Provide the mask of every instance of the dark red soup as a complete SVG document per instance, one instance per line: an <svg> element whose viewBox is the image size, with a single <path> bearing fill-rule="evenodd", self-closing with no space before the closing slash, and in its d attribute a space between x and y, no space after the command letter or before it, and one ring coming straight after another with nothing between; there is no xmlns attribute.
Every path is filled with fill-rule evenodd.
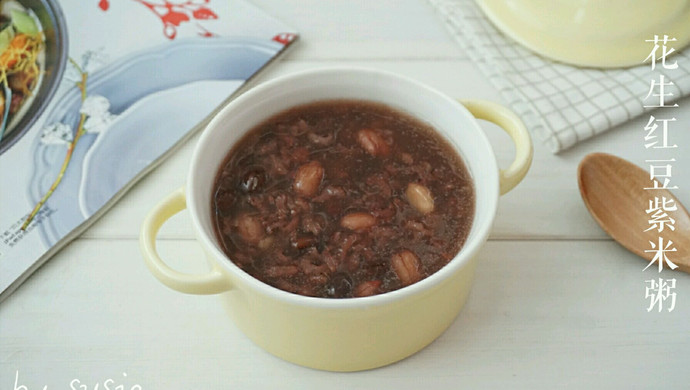
<svg viewBox="0 0 690 390"><path fill-rule="evenodd" d="M459 252L469 232L474 212L474 190L470 176L460 157L432 128L409 116L386 106L370 102L337 100L320 102L296 107L274 116L250 131L228 154L215 180L212 213L218 239L228 257L247 273L272 286L301 295L331 298L360 297L389 292L419 281L442 268Z"/></svg>

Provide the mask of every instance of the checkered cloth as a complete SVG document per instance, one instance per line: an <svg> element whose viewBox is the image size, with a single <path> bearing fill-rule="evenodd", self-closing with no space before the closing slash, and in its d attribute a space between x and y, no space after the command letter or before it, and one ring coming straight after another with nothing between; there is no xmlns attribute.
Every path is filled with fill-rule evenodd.
<svg viewBox="0 0 690 390"><path fill-rule="evenodd" d="M645 107L659 104L659 97L647 97L653 80L659 82L661 74L675 85L667 87L664 92L674 94L663 101L666 106L675 100L690 93L690 49L675 54L669 61L676 61L678 68L669 70L663 68L658 61L654 71L649 64L626 69L601 70L597 69L585 69L552 62L524 48L498 31L485 16L474 0L426 0L437 10L452 35L481 70L500 91L513 110L522 118L528 128L555 153L571 147L582 141L627 121L653 108ZM659 94L658 86L653 93ZM650 52L653 47L650 41Z"/></svg>

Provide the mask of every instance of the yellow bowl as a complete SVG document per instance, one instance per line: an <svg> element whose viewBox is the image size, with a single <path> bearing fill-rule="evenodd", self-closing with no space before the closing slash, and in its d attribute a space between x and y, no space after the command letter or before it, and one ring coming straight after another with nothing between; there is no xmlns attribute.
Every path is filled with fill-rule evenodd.
<svg viewBox="0 0 690 390"><path fill-rule="evenodd" d="M548 58L577 66L610 68L642 65L655 45L651 41L657 34L662 40L664 35L677 39L667 45L678 51L690 42L690 0L665 0L659 1L637 0L612 0L590 1L556 0L551 1L529 0L476 0L479 6L498 29L524 46Z"/></svg>
<svg viewBox="0 0 690 390"><path fill-rule="evenodd" d="M222 293L225 304L238 327L252 340L267 351L288 361L313 368L337 371L353 371L379 367L407 357L432 342L450 325L464 304L472 283L477 253L487 239L496 210L498 195L511 189L524 177L531 162L532 151L529 135L520 120L510 111L494 103L471 101L461 104L422 84L393 74L372 70L347 68L309 71L270 81L244 94L222 109L204 131L193 155L186 188L175 191L155 207L143 223L140 242L143 255L152 273L167 286L185 293L202 294ZM211 215L212 188L216 173L232 145L246 132L265 119L290 107L315 101L335 98L368 100L383 103L408 113L430 124L458 150L473 177L476 197L475 218L465 245L457 256L438 272L419 282L396 291L364 298L332 299L308 297L289 293L260 282L243 271L227 258L215 238ZM159 229L168 218L185 208L189 209L198 240L206 252L212 271L202 275L183 274L169 267L156 253L155 239ZM499 171L491 147L473 116L495 122L510 134L516 145L516 158L508 169Z"/></svg>

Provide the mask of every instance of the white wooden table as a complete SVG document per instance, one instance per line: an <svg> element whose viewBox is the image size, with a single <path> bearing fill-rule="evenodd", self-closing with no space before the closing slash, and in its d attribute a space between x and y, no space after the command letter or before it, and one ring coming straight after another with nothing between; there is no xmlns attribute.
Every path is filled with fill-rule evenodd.
<svg viewBox="0 0 690 390"><path fill-rule="evenodd" d="M612 241L589 216L578 193L576 167L585 154L597 151L611 152L645 167L644 128L647 118L640 118L556 156L536 140L533 167L524 182L501 199L493 233L481 253L474 287L469 301L451 328L430 346L404 361L376 370L346 374L316 371L290 364L265 353L236 329L214 296L186 296L163 287L146 269L138 250L138 230L143 217L161 197L184 184L195 137L137 185L96 224L58 254L0 306L0 389L13 389L18 374L20 389L45 389L92 388L112 377L111 390L121 383L127 390L137 383L144 389L391 388L395 389L476 388L690 388L690 275L664 272L661 277L677 279L675 310L646 312L645 280L659 277L656 272L642 271L646 263ZM423 81L452 96L480 98L503 102L498 92L451 39L432 9L425 2L410 0L287 0L253 0L256 4L300 30L302 37L297 47L256 81L300 70L332 65L358 65L393 71ZM181 261L203 256L195 242L187 214L174 217L162 230L159 246L164 258L180 259L179 268L189 271L204 269L201 261ZM672 135L680 148L675 151L674 180L680 187L676 196L690 206L690 99L684 99L673 113L683 128ZM506 135L491 126L485 127L502 166L512 161L512 147Z"/></svg>

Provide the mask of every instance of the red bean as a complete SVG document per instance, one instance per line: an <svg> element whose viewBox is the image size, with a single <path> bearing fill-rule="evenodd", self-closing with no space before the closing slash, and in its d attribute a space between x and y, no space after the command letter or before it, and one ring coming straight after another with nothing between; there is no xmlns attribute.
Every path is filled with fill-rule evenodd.
<svg viewBox="0 0 690 390"><path fill-rule="evenodd" d="M327 296L337 298L341 298L346 297L351 294L352 288L352 281L351 277L347 274L342 272L336 272L331 278L325 287Z"/></svg>

